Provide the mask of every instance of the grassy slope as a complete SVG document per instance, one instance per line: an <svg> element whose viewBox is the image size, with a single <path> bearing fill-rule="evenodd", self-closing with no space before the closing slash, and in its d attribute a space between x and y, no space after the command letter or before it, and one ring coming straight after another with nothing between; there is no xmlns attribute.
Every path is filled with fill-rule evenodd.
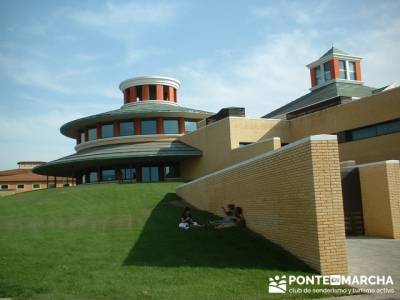
<svg viewBox="0 0 400 300"><path fill-rule="evenodd" d="M270 243L246 230L235 228L218 231L207 228L200 228L184 231L176 227L182 209L176 206L177 198L173 192L177 183L124 185L109 184L37 191L8 197L0 198L0 297L9 297L43 299L261 299L267 298L266 283L269 276L281 273L302 274L311 272L303 264ZM195 211L194 216L200 223L214 217L207 213Z"/></svg>

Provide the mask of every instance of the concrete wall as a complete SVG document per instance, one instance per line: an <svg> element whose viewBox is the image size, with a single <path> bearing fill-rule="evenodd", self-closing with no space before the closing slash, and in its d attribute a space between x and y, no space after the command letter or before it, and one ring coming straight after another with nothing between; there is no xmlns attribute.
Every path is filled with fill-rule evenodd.
<svg viewBox="0 0 400 300"><path fill-rule="evenodd" d="M399 161L384 161L375 163L360 165L359 168L363 210L363 214L365 235L370 236L382 237L400 239L400 168Z"/></svg>
<svg viewBox="0 0 400 300"><path fill-rule="evenodd" d="M249 228L281 246L302 260L316 270L324 274L343 274L347 272L347 266L340 173L337 141L335 136L314 136L273 151L268 152L182 185L177 188L178 195L198 208L220 214L222 205L232 203L243 208L247 224Z"/></svg>
<svg viewBox="0 0 400 300"><path fill-rule="evenodd" d="M280 135L285 135L281 125L281 120L258 119L254 119L234 117L230 117L218 121L207 126L200 128L194 132L179 137L180 141L203 151L203 157L188 159L181 162L181 175L184 179L189 180L197 178L218 170L220 170L239 161L280 147L280 138L273 138L273 132ZM254 144L239 148L239 142L253 142ZM272 132L268 135L265 133Z"/></svg>

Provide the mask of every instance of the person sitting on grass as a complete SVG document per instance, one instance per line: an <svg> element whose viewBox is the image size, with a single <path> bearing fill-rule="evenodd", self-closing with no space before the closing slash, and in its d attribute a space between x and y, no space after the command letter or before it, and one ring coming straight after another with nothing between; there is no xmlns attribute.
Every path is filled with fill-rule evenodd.
<svg viewBox="0 0 400 300"><path fill-rule="evenodd" d="M235 205L233 204L228 204L228 208L226 211L225 207L221 207L224 212L225 216L223 218L216 220L207 222L211 226L216 226L224 224L228 224L233 223L233 218L235 210Z"/></svg>
<svg viewBox="0 0 400 300"><path fill-rule="evenodd" d="M194 221L191 215L191 211L189 207L185 207L181 217L180 222L178 226L180 228L182 228L186 230L190 228L191 226L202 227L204 226L199 224L195 221Z"/></svg>
<svg viewBox="0 0 400 300"><path fill-rule="evenodd" d="M236 206L234 215L232 217L232 222L228 223L225 223L215 226L216 229L220 229L232 227L236 226L241 227L245 227L246 225L245 220L243 215L243 211L241 207L237 207Z"/></svg>

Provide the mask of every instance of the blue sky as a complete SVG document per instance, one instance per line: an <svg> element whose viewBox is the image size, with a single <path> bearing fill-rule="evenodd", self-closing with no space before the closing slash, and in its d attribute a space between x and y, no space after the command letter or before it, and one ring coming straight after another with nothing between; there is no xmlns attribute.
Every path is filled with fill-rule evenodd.
<svg viewBox="0 0 400 300"><path fill-rule="evenodd" d="M309 74L305 65L319 57L334 44L338 48L363 57L362 70L365 84L378 87L400 81L400 1L43 1L3 1L0 6L0 169L14 168L18 160L51 160L74 152L74 141L60 134L59 128L63 123L76 118L118 108L122 103L122 96L117 86L123 79L143 75L160 75L176 77L183 83L179 93L181 105L212 111L228 106L245 106L248 115L258 117L308 92Z"/></svg>

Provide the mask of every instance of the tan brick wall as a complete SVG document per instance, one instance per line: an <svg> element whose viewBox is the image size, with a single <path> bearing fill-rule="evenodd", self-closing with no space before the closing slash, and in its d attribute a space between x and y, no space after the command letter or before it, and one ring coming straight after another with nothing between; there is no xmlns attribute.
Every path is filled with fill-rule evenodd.
<svg viewBox="0 0 400 300"><path fill-rule="evenodd" d="M178 138L182 142L202 150L203 157L188 159L181 162L181 175L184 179L188 180L197 178L224 168L237 162L251 157L280 147L280 138L273 139L273 134L284 135L284 131L285 125L280 125L282 120L253 119L245 118L231 117L220 120L205 127L200 128L196 131ZM253 142L254 144L239 148L239 142ZM287 124L285 120L282 124ZM265 132L270 132L269 136Z"/></svg>
<svg viewBox="0 0 400 300"><path fill-rule="evenodd" d="M382 162L367 164L358 166L360 174L360 180L362 199L364 226L365 235L370 236L382 237L400 239L400 168L399 161L384 161Z"/></svg>
<svg viewBox="0 0 400 300"><path fill-rule="evenodd" d="M243 208L248 227L252 230L261 234L268 239L280 245L316 270L324 274L347 274L347 264L345 243L343 211L337 142L330 136L319 136L306 139L285 147L258 156L178 187L177 192L182 198L201 209L221 214L221 206L232 203Z"/></svg>

